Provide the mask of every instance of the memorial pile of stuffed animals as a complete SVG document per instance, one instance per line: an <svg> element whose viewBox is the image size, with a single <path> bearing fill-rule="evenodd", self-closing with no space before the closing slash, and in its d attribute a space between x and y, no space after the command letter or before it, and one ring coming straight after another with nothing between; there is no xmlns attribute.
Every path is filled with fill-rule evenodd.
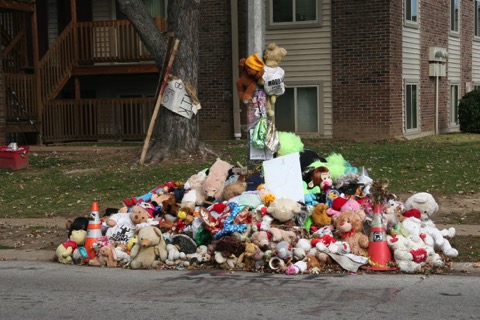
<svg viewBox="0 0 480 320"><path fill-rule="evenodd" d="M117 209L110 208L100 215L96 203L89 218L80 217L71 223L67 241L58 246L56 253L59 262L111 267L121 267L135 269L188 269L217 268L242 271L283 273L287 275L332 272L356 272L360 270L396 270L407 273L418 273L444 268L448 261L458 255L458 251L451 246L449 240L455 236L455 229L439 230L432 220L439 206L431 194L423 192L413 194L403 202L387 190L387 183L370 178L365 169L353 167L339 153L323 158L311 150L303 149L299 152L276 157L293 156L292 165L298 166L298 183L294 184L295 177L283 182L268 176L282 177L285 172L268 172L261 169L257 172L249 172L239 164L233 165L219 158L209 167L181 181L166 181L138 196L129 196L123 200L124 207ZM289 192L302 195L302 199L289 199ZM303 190L288 190L299 184Z"/></svg>

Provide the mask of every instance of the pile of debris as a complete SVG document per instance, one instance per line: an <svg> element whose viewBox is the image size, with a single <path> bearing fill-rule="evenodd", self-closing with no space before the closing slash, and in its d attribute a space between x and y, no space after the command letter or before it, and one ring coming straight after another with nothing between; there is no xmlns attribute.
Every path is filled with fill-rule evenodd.
<svg viewBox="0 0 480 320"><path fill-rule="evenodd" d="M387 191L387 184L370 178L365 169L353 167L337 153L323 159L310 149L299 152L264 161L261 171L250 173L241 164L233 165L219 158L210 167L189 177L185 182L168 181L139 196L124 199L125 206L121 208L110 208L100 217L97 203L93 203L90 217L77 217L69 227L69 239L58 247L56 253L59 262L136 269L171 269L218 268L233 270L295 274L333 272L356 272L360 269L373 270L397 270L408 273L419 273L448 267L448 260L457 256L459 251L451 247L449 239L455 236L455 229L439 230L430 218L438 209L438 204L431 194L423 192L414 194L403 202Z"/></svg>

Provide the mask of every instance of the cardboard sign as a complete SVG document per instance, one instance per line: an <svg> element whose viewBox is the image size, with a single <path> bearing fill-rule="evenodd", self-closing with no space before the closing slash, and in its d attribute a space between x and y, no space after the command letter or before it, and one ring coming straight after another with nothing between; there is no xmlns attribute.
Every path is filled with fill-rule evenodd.
<svg viewBox="0 0 480 320"><path fill-rule="evenodd" d="M276 196L276 198L287 198L296 201L304 201L304 193L302 179L299 153L291 153L293 154L286 155L263 162L265 180L266 188Z"/></svg>
<svg viewBox="0 0 480 320"><path fill-rule="evenodd" d="M186 90L183 81L179 79L174 80L170 80L167 84L162 100L161 105L174 112L180 115L189 119L201 109L201 105L193 103L193 102Z"/></svg>

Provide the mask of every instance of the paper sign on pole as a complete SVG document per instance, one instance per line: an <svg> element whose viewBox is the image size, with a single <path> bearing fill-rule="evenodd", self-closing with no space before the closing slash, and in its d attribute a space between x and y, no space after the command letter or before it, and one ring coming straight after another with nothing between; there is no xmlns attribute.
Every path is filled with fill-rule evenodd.
<svg viewBox="0 0 480 320"><path fill-rule="evenodd" d="M197 113L201 106L199 103L194 103L191 98L187 92L183 81L179 79L171 80L167 84L161 104L168 109L186 118L191 119L192 115Z"/></svg>
<svg viewBox="0 0 480 320"><path fill-rule="evenodd" d="M273 193L276 198L287 198L296 201L304 202L304 193L302 179L299 153L293 153L288 155L283 156L269 160L263 162L266 189Z"/></svg>

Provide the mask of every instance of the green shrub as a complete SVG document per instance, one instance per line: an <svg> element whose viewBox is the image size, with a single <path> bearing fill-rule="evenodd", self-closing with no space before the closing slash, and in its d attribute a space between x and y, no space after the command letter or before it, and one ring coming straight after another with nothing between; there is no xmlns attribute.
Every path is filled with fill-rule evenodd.
<svg viewBox="0 0 480 320"><path fill-rule="evenodd" d="M460 129L462 132L469 133L480 133L480 90L473 90L465 95L460 101L458 108Z"/></svg>

